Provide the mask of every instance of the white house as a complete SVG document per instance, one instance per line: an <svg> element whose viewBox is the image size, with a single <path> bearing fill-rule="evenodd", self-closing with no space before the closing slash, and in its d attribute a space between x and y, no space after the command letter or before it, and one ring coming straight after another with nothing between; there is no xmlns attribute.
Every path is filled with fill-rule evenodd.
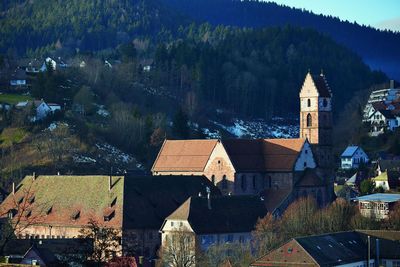
<svg viewBox="0 0 400 267"><path fill-rule="evenodd" d="M358 202L360 212L362 216L371 218L379 220L388 218L389 213L393 208L396 204L400 202L400 194L378 193L376 194L367 195L355 198L354 200Z"/></svg>
<svg viewBox="0 0 400 267"><path fill-rule="evenodd" d="M344 169L350 169L357 168L359 167L361 163L368 163L369 159L367 155L360 146L348 146L342 154L341 157L341 168Z"/></svg>
<svg viewBox="0 0 400 267"><path fill-rule="evenodd" d="M195 242L192 247L199 247L203 251L214 244L221 244L237 242L238 243L249 243L251 240L251 234L259 218L263 218L267 212L265 205L265 201L261 198L253 195L237 196L210 196L209 194L205 197L191 197L185 201L182 205L166 218L160 230L162 237L162 246L165 248L171 246L178 235L186 234L191 237L192 242Z"/></svg>
<svg viewBox="0 0 400 267"><path fill-rule="evenodd" d="M57 65L56 61L49 57L48 56L45 60L45 61L40 69L41 72L43 72L47 71L47 66L48 64L51 65L53 70L56 70L57 66Z"/></svg>

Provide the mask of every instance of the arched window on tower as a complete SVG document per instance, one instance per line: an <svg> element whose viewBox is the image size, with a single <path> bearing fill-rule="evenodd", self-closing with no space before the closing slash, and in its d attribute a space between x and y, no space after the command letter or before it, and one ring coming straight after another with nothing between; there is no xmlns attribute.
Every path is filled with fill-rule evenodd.
<svg viewBox="0 0 400 267"><path fill-rule="evenodd" d="M307 117L307 127L311 127L312 125L312 118L311 114L308 114Z"/></svg>
<svg viewBox="0 0 400 267"><path fill-rule="evenodd" d="M327 107L328 103L326 99L324 97L323 102L323 107Z"/></svg>
<svg viewBox="0 0 400 267"><path fill-rule="evenodd" d="M311 107L311 100L309 99L307 99L307 107Z"/></svg>

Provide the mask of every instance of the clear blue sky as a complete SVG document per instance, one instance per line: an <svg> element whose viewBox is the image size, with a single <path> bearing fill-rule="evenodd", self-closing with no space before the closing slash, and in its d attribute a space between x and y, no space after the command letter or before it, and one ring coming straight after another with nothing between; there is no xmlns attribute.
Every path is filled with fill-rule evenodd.
<svg viewBox="0 0 400 267"><path fill-rule="evenodd" d="M400 31L400 0L268 0L268 1L293 7L302 8L317 14L331 15L339 18L343 20L347 20L351 22L355 21L360 24L363 24L378 28L385 28L397 31Z"/></svg>

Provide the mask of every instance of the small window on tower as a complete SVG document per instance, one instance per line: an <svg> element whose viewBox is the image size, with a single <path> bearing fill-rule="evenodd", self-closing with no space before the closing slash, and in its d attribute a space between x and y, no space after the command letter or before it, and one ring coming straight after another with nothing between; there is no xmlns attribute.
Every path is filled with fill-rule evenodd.
<svg viewBox="0 0 400 267"><path fill-rule="evenodd" d="M307 127L311 127L312 125L312 118L311 114L308 114L307 117Z"/></svg>
<svg viewBox="0 0 400 267"><path fill-rule="evenodd" d="M323 107L327 107L328 103L326 99L323 99Z"/></svg>
<svg viewBox="0 0 400 267"><path fill-rule="evenodd" d="M311 100L309 99L307 99L307 107L311 107Z"/></svg>

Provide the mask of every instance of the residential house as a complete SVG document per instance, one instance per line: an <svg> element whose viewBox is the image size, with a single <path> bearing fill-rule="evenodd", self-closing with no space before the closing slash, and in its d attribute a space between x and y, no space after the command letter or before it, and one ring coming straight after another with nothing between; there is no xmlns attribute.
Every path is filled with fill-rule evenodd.
<svg viewBox="0 0 400 267"><path fill-rule="evenodd" d="M397 266L400 262L400 243L394 240L382 238L381 235L375 236L357 231L345 232L331 233L320 235L293 238L276 249L271 251L254 262L249 267L280 266L341 266L345 267L374 266ZM368 238L370 241L370 257L368 260Z"/></svg>
<svg viewBox="0 0 400 267"><path fill-rule="evenodd" d="M10 86L14 88L23 88L27 86L28 85L27 78L26 74L24 69L18 68L12 73L10 80Z"/></svg>
<svg viewBox="0 0 400 267"><path fill-rule="evenodd" d="M165 219L160 231L162 235L162 245L165 247L171 247L176 246L175 241L182 235L189 236L193 243L190 250L185 253L197 254L194 248L199 248L205 252L211 245L231 243L235 242L245 244L249 244L252 239L251 233L254 229L258 219L264 217L267 213L265 206L265 200L257 196L244 195L240 196L208 196L190 197L178 208Z"/></svg>
<svg viewBox="0 0 400 267"><path fill-rule="evenodd" d="M350 147L349 145L341 155L341 168L344 169L354 169L359 168L360 164L365 164L369 162L369 159L367 155L361 147L352 145Z"/></svg>
<svg viewBox="0 0 400 267"><path fill-rule="evenodd" d="M49 57L47 57L42 65L42 67L40 69L41 72L43 72L47 71L47 66L51 66L53 70L57 70L57 62L51 58Z"/></svg>
<svg viewBox="0 0 400 267"><path fill-rule="evenodd" d="M77 238L81 236L81 230L89 227L89 221L94 221L103 227L116 229L120 238L122 257L134 252L147 257L155 256L161 242L159 234L159 230L165 218L191 196L206 193L206 188L210 189L212 195L220 194L219 190L206 178L201 176L167 176L163 177L141 176L46 176L33 176L26 176L18 186L13 186L13 191L0 206L0 213L15 220L19 219L30 224L19 231L17 237L21 239L28 238L34 239ZM22 205L26 208L21 210Z"/></svg>
<svg viewBox="0 0 400 267"><path fill-rule="evenodd" d="M390 88L386 89L378 90L372 92L368 101L364 109L363 116L363 122L370 124L370 136L376 136L381 134L388 130L392 131L396 128L400 126L400 88L394 88L394 81L391 81Z"/></svg>
<svg viewBox="0 0 400 267"><path fill-rule="evenodd" d="M377 193L375 194L367 195L358 197L352 200L358 202L358 207L362 216L372 218L379 220L388 218L389 213L393 208L396 204L400 203L400 194Z"/></svg>
<svg viewBox="0 0 400 267"><path fill-rule="evenodd" d="M41 68L43 65L43 61L42 61L35 59L31 61L25 66L25 72L29 75L34 75L40 72Z"/></svg>
<svg viewBox="0 0 400 267"><path fill-rule="evenodd" d="M392 190L397 188L400 184L400 172L396 171L387 171L383 172L379 175L371 179L375 182L375 187L378 188L382 188L386 191Z"/></svg>

